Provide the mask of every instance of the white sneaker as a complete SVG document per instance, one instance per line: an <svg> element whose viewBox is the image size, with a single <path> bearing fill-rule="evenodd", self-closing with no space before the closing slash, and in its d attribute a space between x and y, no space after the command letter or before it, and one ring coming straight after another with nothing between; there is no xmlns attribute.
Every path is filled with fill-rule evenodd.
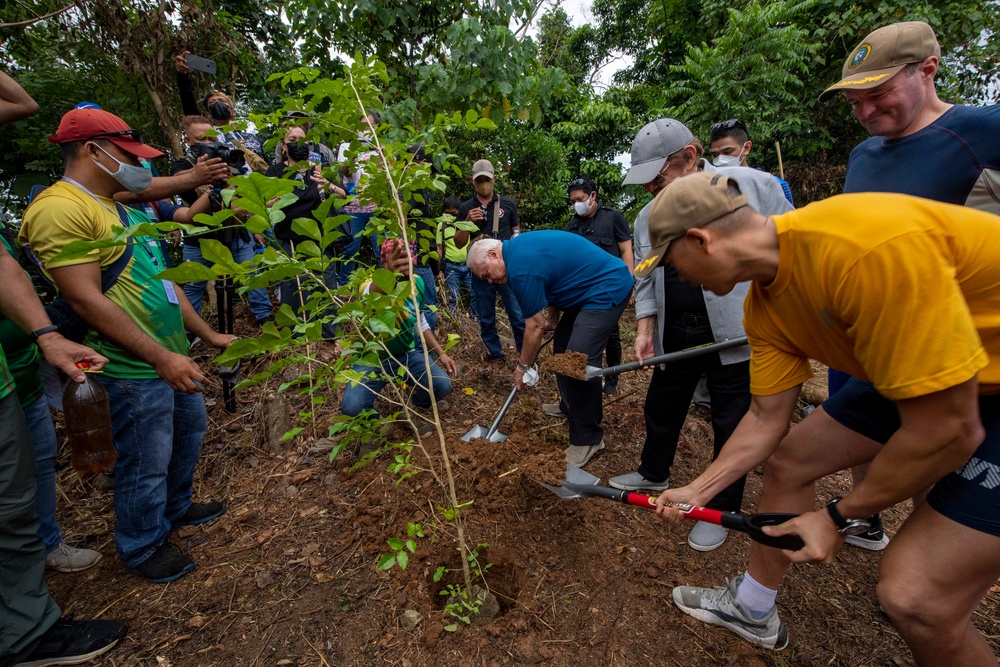
<svg viewBox="0 0 1000 667"><path fill-rule="evenodd" d="M845 543L860 548L873 551L880 551L885 549L889 542L889 536L885 534L880 517L877 513L871 517L872 526L867 532L856 535L845 536Z"/></svg>
<svg viewBox="0 0 1000 667"><path fill-rule="evenodd" d="M566 463L577 467L582 467L590 461L597 452L606 448L603 439L599 444L590 446L570 446L565 449Z"/></svg>
<svg viewBox="0 0 1000 667"><path fill-rule="evenodd" d="M697 551L706 552L714 550L721 546L727 538L729 530L722 526L701 521L698 521L688 534L688 543L691 548Z"/></svg>
<svg viewBox="0 0 1000 667"><path fill-rule="evenodd" d="M726 586L710 588L680 586L673 589L672 596L677 607L689 615L706 623L726 628L754 644L774 650L784 649L788 644L787 630L778 617L776 606L772 608L764 618L757 620L752 618L736 601L736 591L744 575L740 575L730 580Z"/></svg>
<svg viewBox="0 0 1000 667"><path fill-rule="evenodd" d="M59 546L46 556L46 566L60 572L69 573L79 572L93 567L102 559L102 555L97 551L86 549L80 549L68 546L65 542L61 542Z"/></svg>

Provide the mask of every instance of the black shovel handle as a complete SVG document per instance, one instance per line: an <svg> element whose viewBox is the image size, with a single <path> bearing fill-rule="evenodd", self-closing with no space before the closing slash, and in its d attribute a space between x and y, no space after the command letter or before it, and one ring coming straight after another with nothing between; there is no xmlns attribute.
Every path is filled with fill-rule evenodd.
<svg viewBox="0 0 1000 667"><path fill-rule="evenodd" d="M678 510L687 518L703 521L745 533L753 540L763 545L786 550L797 551L804 547L804 541L797 535L770 536L763 532L763 527L780 524L799 515L788 513L770 513L748 514L722 511L684 503L667 503ZM655 498L647 495L595 485L581 485L562 481L561 486L580 495L605 498L656 511Z"/></svg>

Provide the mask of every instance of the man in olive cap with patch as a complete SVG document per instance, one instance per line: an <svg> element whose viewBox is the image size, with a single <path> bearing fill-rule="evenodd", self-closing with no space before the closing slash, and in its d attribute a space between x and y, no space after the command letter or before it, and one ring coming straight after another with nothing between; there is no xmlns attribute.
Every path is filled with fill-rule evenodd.
<svg viewBox="0 0 1000 667"><path fill-rule="evenodd" d="M849 161L843 192L897 192L1000 214L1000 106L976 107L949 104L939 99L934 82L942 53L933 29L923 21L910 21L883 26L866 36L847 57L842 69L842 79L820 94L820 101L831 99L843 91L855 117L872 136L855 148ZM888 541L876 516L871 533L848 537L849 544L873 550L883 549ZM828 377L831 397L852 380L845 373L831 369Z"/></svg>
<svg viewBox="0 0 1000 667"><path fill-rule="evenodd" d="M649 216L651 248L642 264L649 267L668 261L682 278L723 295L750 279L744 324L751 347L750 373L753 405L713 463L687 486L662 492L657 511L675 522L682 517L664 501L701 504L737 478L764 463L763 491L758 510L802 515L764 531L771 535L799 534L805 546L795 553L752 544L748 570L715 589L684 586L673 589L673 601L683 611L704 622L719 625L762 647L782 650L789 640L772 596L791 562L832 563L846 536L868 530L870 516L932 486L929 496L906 520L881 557L877 592L880 604L914 654L917 665L997 665L989 644L970 621L980 601L1000 575L1000 243L1000 217L978 210L898 194L860 193L836 196L781 215L765 216L748 204L736 178L702 172L679 180L657 196ZM788 431L803 382L812 377L811 359L846 370L874 388L871 393L850 385ZM867 462L870 473L843 498L823 499L826 506L816 510L815 482L828 474Z"/></svg>

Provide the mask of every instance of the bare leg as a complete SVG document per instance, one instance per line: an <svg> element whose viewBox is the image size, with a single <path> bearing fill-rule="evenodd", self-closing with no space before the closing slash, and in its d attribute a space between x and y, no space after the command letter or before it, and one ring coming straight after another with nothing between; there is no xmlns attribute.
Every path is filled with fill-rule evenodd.
<svg viewBox="0 0 1000 667"><path fill-rule="evenodd" d="M834 420L820 407L792 429L766 464L764 470L764 485L758 512L790 512L801 513L812 511L815 506L815 481L827 475L870 460L879 452L881 445L843 426ZM766 588L777 589L790 563L781 551L752 542L748 571L751 577Z"/></svg>
<svg viewBox="0 0 1000 667"><path fill-rule="evenodd" d="M961 665L965 667L996 666L997 660L985 638L971 622L972 614L984 595L1000 576L1000 537L971 529L946 518L925 503L915 510L886 549L880 563L880 579L877 590L880 603L911 650L918 665Z"/></svg>

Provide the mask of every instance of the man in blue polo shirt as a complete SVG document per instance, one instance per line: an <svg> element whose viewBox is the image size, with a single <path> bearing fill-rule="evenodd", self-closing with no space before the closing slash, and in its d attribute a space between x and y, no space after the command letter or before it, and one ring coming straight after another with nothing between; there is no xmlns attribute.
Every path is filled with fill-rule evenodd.
<svg viewBox="0 0 1000 667"><path fill-rule="evenodd" d="M524 386L523 375L529 368L541 345L544 331L555 329L553 345L555 353L570 351L586 353L589 365L600 366L602 353L628 302L633 286L633 279L626 264L579 235L561 231L539 231L522 235L507 241L487 239L476 242L469 251L467 265L476 277L493 285L508 285L517 299L525 318L525 333L518 366L514 372L515 385L520 389ZM570 445L566 451L567 464L583 466L600 450L605 447L601 425L603 415L602 386L599 378L585 381L558 375L557 382L567 409Z"/></svg>

